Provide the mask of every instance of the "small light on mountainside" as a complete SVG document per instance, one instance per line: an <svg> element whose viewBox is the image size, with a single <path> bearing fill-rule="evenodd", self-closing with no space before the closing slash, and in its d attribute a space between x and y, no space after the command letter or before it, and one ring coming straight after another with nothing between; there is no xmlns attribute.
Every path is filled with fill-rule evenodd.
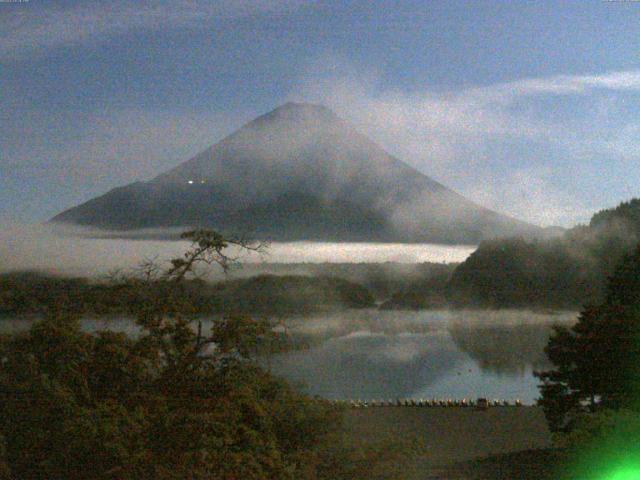
<svg viewBox="0 0 640 480"><path fill-rule="evenodd" d="M190 184L194 184L194 181L193 180L189 180L188 183Z"/></svg>

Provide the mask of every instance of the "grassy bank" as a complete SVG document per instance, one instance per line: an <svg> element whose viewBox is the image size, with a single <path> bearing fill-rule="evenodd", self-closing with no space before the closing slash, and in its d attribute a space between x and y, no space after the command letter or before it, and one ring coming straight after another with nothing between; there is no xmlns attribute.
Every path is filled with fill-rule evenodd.
<svg viewBox="0 0 640 480"><path fill-rule="evenodd" d="M500 470L500 462L510 466L509 456L503 455L527 451L538 451L551 447L551 438L541 409L534 407L495 407L482 412L471 408L401 408L387 407L385 408L351 409L346 412L345 428L351 442L357 445L375 444L380 442L403 443L411 442L416 445L415 454L406 466L406 470L414 472L410 478L420 479L455 478L476 478L470 475ZM514 465L524 461L516 455L513 459ZM502 460L490 460L497 456ZM485 476L480 478L503 478ZM483 462L476 463L480 458Z"/></svg>

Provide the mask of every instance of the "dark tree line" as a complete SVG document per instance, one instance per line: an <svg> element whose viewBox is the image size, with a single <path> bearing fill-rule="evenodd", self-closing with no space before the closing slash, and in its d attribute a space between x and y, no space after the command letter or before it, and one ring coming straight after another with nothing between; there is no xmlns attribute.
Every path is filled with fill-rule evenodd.
<svg viewBox="0 0 640 480"><path fill-rule="evenodd" d="M544 409L550 427L555 431L570 431L578 418L583 414L606 409L640 409L640 247L632 254L625 256L607 282L605 297L601 303L583 308L577 323L571 328L557 327L545 350L554 369L536 374L542 380L540 404Z"/></svg>
<svg viewBox="0 0 640 480"><path fill-rule="evenodd" d="M464 262L456 268L447 286L447 299L455 306L469 306L497 308L539 307L577 309L588 303L596 303L603 300L606 293L606 278L613 274L615 267L625 254L629 254L640 240L640 199L635 199L612 209L602 211L594 215L589 225L575 227L560 237L545 240L501 239L485 242Z"/></svg>
<svg viewBox="0 0 640 480"><path fill-rule="evenodd" d="M227 314L232 311L249 314L274 315L313 313L324 309L373 307L374 299L369 290L355 283L340 278L327 276L313 277L294 275L260 275L255 277L213 283L197 278L186 278L178 284L168 285L158 279L148 283L146 289L155 291L155 295L175 294L178 290L182 297L187 298L194 311L201 315ZM129 279L118 276L108 280L97 282L81 278L64 278L33 272L0 274L0 314L12 316L44 314L62 301L73 306L74 311L87 315L134 315L130 305L137 305L143 292L128 287ZM168 286L171 292L166 292Z"/></svg>

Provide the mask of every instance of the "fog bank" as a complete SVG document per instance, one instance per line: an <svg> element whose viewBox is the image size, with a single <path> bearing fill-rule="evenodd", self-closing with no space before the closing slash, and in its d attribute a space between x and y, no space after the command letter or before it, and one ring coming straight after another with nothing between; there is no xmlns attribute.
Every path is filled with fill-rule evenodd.
<svg viewBox="0 0 640 480"><path fill-rule="evenodd" d="M146 259L164 260L181 255L190 245L184 241L105 238L92 238L92 232L85 229L47 225L22 224L9 224L0 229L0 272L20 270L40 270L72 275L91 276L105 275L114 270L134 267ZM458 246L423 244L332 243L312 242L289 242L285 243L270 243L265 254L251 253L240 254L240 263L310 263L333 262L355 263L396 262L408 263L429 262L462 262L476 249L472 246Z"/></svg>

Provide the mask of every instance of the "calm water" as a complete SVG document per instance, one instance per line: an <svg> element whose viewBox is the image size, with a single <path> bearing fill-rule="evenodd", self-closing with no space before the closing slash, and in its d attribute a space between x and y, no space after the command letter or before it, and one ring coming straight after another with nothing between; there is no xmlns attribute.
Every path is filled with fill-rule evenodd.
<svg viewBox="0 0 640 480"><path fill-rule="evenodd" d="M520 399L530 404L538 397L537 382L531 372L547 367L543 350L553 324L569 325L577 319L577 313L544 314L522 311L481 312L477 311L450 312L446 311L394 312L371 310L356 310L287 320L286 325L288 335L307 345L306 349L273 356L267 363L273 372L294 382L311 394L336 399L449 398L473 398L482 396L490 398ZM109 328L134 334L138 331L129 319L104 320L84 319L83 326L90 331ZM0 331L16 331L28 328L29 321L5 319L0 322Z"/></svg>
<svg viewBox="0 0 640 480"><path fill-rule="evenodd" d="M357 399L434 398L474 398L482 396L491 398L520 399L530 404L538 397L537 380L531 373L536 370L548 367L543 350L546 344L553 324L571 325L576 319L576 313L546 314L518 311L480 312L432 312L383 312L367 310L290 321L292 335L306 337L311 345L310 349L278 355L270 362L274 372L304 386L309 393L336 399Z"/></svg>

